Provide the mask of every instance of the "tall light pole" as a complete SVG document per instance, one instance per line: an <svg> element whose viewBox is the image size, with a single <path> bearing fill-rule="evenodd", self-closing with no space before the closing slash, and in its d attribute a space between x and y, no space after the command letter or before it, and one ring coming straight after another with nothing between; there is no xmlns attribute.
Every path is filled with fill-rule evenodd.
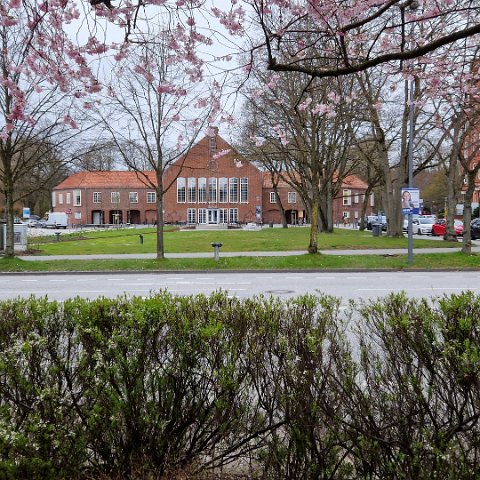
<svg viewBox="0 0 480 480"><path fill-rule="evenodd" d="M414 128L414 94L415 80L413 75L409 83L409 128L408 151L408 187L413 189L413 150ZM408 215L408 264L413 264L413 230L412 221L413 217L411 209Z"/></svg>
<svg viewBox="0 0 480 480"><path fill-rule="evenodd" d="M413 150L414 128L414 98L415 78L411 64L410 69L412 77L409 82L409 128L408 151L408 187L413 189ZM412 225L413 215L411 209L408 215L408 264L413 264L413 229ZM407 1L406 4L410 10L414 10L418 8L419 5L417 0L414 0L409 3ZM404 9L402 9L402 20L404 23Z"/></svg>

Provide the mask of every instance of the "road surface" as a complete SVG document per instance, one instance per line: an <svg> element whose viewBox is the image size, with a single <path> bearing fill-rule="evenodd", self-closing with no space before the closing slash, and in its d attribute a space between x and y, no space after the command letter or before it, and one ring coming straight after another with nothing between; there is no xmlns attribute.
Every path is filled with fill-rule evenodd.
<svg viewBox="0 0 480 480"><path fill-rule="evenodd" d="M111 273L0 274L0 300L31 295L42 296L47 295L50 299L63 300L76 296L87 298L95 298L100 296L113 297L123 294L145 296L152 292L166 289L175 294L187 295L194 294L209 294L214 291L225 290L230 295L243 298L261 294L289 298L308 293L323 293L340 297L346 301L386 296L391 292L404 291L412 298L439 296L469 290L477 291L480 284L480 271L410 272L263 272L204 272L186 273L182 272L160 273L117 272Z"/></svg>

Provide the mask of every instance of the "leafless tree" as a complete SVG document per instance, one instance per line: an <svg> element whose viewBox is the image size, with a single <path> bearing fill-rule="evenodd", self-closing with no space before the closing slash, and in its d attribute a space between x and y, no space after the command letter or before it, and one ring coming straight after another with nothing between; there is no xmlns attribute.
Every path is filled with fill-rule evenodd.
<svg viewBox="0 0 480 480"><path fill-rule="evenodd" d="M114 70L108 89L108 96L99 114L124 164L137 173L139 179L156 192L157 230L157 258L164 258L164 244L163 231L164 227L163 206L164 194L175 184L176 176L168 184L164 184L164 173L171 164L181 160L209 121L214 102L200 97L206 90L200 91L199 83L190 79L174 64L169 61L169 44L160 37L156 45L145 43L138 45L127 61ZM149 175L147 170L153 171L153 175Z"/></svg>
<svg viewBox="0 0 480 480"><path fill-rule="evenodd" d="M333 232L333 200L338 194L342 181L351 169L351 147L355 142L358 124L354 112L358 105L349 95L351 91L353 79L345 79L332 82L318 81L311 82L301 76L293 74L276 79L274 88L269 88L267 79L258 74L255 89L261 88L265 91L260 95L247 94L246 106L248 114L249 131L253 133L252 146L257 145L258 157L261 161L266 160L263 152L267 152L267 167L298 192L304 202L311 223L309 251L315 254L318 250L318 231Z"/></svg>

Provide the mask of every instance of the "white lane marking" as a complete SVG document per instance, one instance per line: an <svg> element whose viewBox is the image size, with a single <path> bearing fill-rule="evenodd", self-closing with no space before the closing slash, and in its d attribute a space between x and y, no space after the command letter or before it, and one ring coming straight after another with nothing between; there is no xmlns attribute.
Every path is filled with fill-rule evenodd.
<svg viewBox="0 0 480 480"><path fill-rule="evenodd" d="M106 280L108 281L125 281L125 278L110 278L108 279Z"/></svg>
<svg viewBox="0 0 480 480"><path fill-rule="evenodd" d="M357 289L357 291L391 291L402 290L406 290L402 288L359 288L361 289ZM414 290L419 290L416 288L414 288Z"/></svg>
<svg viewBox="0 0 480 480"><path fill-rule="evenodd" d="M273 279L273 277L271 276L259 276L255 277L255 279Z"/></svg>
<svg viewBox="0 0 480 480"><path fill-rule="evenodd" d="M20 281L25 282L27 282L34 283L39 281L36 279L23 279Z"/></svg>
<svg viewBox="0 0 480 480"><path fill-rule="evenodd" d="M50 279L49 282L64 283L68 281L65 279Z"/></svg>
<svg viewBox="0 0 480 480"><path fill-rule="evenodd" d="M338 277L332 276L316 276L315 279L335 279Z"/></svg>
<svg viewBox="0 0 480 480"><path fill-rule="evenodd" d="M467 290L477 290L477 287L431 287L432 290L462 290L460 291Z"/></svg>

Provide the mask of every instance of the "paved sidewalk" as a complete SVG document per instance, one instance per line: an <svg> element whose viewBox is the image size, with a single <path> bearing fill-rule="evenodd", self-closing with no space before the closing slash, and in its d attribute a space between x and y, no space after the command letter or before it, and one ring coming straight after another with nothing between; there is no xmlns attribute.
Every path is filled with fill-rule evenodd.
<svg viewBox="0 0 480 480"><path fill-rule="evenodd" d="M61 255L41 256L29 255L21 256L22 260L31 261L68 260L85 260L108 259L156 259L156 253L139 254L103 254L81 255ZM393 255L404 255L408 254L408 249L367 249L363 250L321 250L320 253L327 255L339 256L350 255L380 255L384 256ZM291 251L255 252L224 252L220 251L220 257L256 256L259 257L290 256L307 254L307 250L295 250ZM187 253L166 253L164 258L213 258L213 251L211 252ZM452 253L461 251L461 246L457 247L445 248L434 248L414 249L413 255L429 253ZM480 253L480 246L472 246L472 252Z"/></svg>

